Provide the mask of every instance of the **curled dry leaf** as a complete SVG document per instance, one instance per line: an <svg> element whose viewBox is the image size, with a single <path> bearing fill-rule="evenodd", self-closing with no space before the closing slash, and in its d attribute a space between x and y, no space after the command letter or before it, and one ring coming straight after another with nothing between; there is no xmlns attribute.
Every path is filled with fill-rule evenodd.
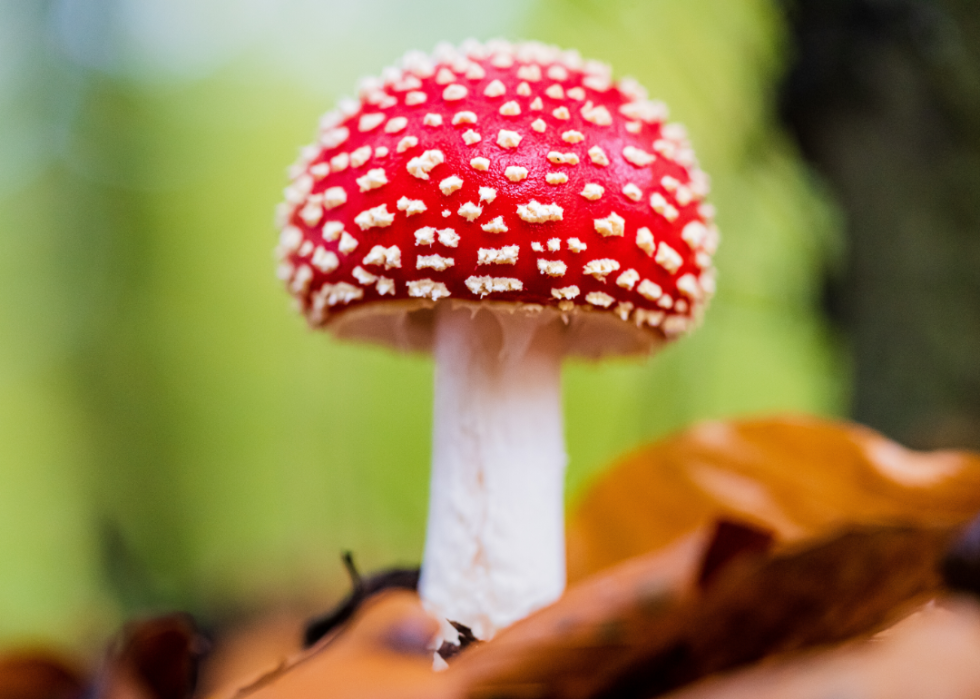
<svg viewBox="0 0 980 699"><path fill-rule="evenodd" d="M980 456L966 452L940 451L927 453L910 451L863 426L800 416L758 420L706 423L640 449L622 458L592 485L570 515L567 538L569 579L572 583L616 563L647 552L658 550L722 517L735 518L774 531L781 541L801 541L850 523L920 523L925 525L962 524L980 509Z"/></svg>
<svg viewBox="0 0 980 699"><path fill-rule="evenodd" d="M899 527L854 528L825 541L795 547L773 556L742 557L720 572L709 588L702 592L670 571L662 554L653 554L626 562L572 588L559 602L504 631L493 641L464 655L450 670L474 697L512 696L566 699L629 699L656 696L716 672L732 669L770 655L841 641L876 630L940 590L939 563L955 533L951 528Z"/></svg>
<svg viewBox="0 0 980 699"><path fill-rule="evenodd" d="M55 654L51 651L39 649L26 650L0 655L0 699L77 699L83 695L87 682L86 674L73 661Z"/></svg>
<svg viewBox="0 0 980 699"><path fill-rule="evenodd" d="M345 627L287 663L231 695L237 699L314 699L319 697L345 699L449 699L456 696L442 674L433 673L431 644L439 629L439 623L424 611L415 592L387 590L365 601Z"/></svg>
<svg viewBox="0 0 980 699"><path fill-rule="evenodd" d="M757 665L735 673L710 679L671 695L671 699L812 699L816 697L846 697L850 699L920 699L924 698L963 699L980 697L980 603L961 598L943 597L935 604L929 605L872 639L849 643L842 646Z"/></svg>
<svg viewBox="0 0 980 699"><path fill-rule="evenodd" d="M198 632L191 618L183 614L173 614L129 623L125 628L104 661L102 670L96 678L92 692L94 696L110 699L189 699L193 696L197 681L199 662L207 647L207 642Z"/></svg>

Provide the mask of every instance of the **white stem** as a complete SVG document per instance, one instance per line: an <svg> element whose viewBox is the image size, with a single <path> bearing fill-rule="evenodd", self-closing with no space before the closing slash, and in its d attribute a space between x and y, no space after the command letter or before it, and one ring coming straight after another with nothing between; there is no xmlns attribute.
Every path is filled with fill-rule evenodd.
<svg viewBox="0 0 980 699"><path fill-rule="evenodd" d="M435 375L433 455L428 527L419 591L428 608L439 616L471 626L477 638L489 639L500 629L559 598L565 586L565 566L563 494L566 459L560 398L561 324L554 316L512 314L482 310L474 315L467 309L439 308L434 341Z"/></svg>

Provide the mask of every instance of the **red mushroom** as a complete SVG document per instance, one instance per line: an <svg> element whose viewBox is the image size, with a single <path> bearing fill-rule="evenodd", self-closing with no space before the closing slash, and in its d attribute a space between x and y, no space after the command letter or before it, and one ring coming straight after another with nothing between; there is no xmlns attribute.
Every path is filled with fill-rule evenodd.
<svg viewBox="0 0 980 699"><path fill-rule="evenodd" d="M362 81L359 100L345 100L322 120L318 142L303 150L280 209L280 274L310 322L341 337L369 340L409 349L432 349L436 360L432 486L420 592L429 607L443 617L466 624L482 639L561 595L565 582L563 502L565 455L560 399L560 364L562 356L644 353L694 327L715 287L711 258L718 240L711 206L701 202L709 187L680 125L665 123L666 109L632 80L611 81L609 67L543 44L468 43L460 49L440 45L433 57L413 52L379 78Z"/></svg>

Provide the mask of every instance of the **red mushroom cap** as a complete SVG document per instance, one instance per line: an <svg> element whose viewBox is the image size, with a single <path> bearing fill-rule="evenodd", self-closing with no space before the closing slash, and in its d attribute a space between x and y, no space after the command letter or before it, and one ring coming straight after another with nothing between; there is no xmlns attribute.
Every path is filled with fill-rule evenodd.
<svg viewBox="0 0 980 699"><path fill-rule="evenodd" d="M665 124L666 107L646 99L645 90L632 80L611 81L609 67L543 44L472 43L457 49L444 45L432 57L413 52L379 78L362 81L359 100L347 100L322 119L319 141L303 150L279 211L281 275L312 325L349 335L394 341L407 316L441 301L506 303L555 309L576 323L630 330L632 341L613 340L611 351L631 351L683 333L695 325L715 287L711 258L718 241L711 205L702 204L709 187L680 124Z"/></svg>

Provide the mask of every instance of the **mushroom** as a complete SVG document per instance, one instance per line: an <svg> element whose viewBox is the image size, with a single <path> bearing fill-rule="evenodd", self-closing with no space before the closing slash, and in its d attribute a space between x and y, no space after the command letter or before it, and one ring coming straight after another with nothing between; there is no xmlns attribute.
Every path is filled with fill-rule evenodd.
<svg viewBox="0 0 980 699"><path fill-rule="evenodd" d="M378 342L404 349L430 350L435 358L434 426L429 520L420 583L421 598L438 616L468 625L482 639L561 596L565 583L563 489L566 460L560 397L560 362L565 355L592 357L647 353L695 327L714 288L712 258L718 239L711 206L702 202L709 186L680 125L665 122L667 111L633 80L612 81L609 67L548 45L496 41L437 47L433 57L413 51L379 78L362 80L358 99L344 100L321 120L318 142L302 150L280 209L279 273L311 325L342 337Z"/></svg>

